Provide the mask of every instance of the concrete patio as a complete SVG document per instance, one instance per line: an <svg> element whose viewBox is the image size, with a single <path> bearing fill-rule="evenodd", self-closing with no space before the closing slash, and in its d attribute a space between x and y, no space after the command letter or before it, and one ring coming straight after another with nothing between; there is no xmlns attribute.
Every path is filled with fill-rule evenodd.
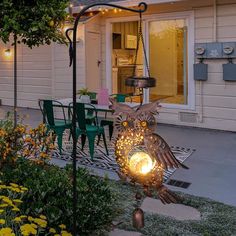
<svg viewBox="0 0 236 236"><path fill-rule="evenodd" d="M179 169L170 177L173 179L179 180L191 183L191 185L186 189L175 187L170 187L174 190L183 192L199 196L207 197L231 205L236 206L236 190L235 186L236 172L236 133L202 129L181 127L159 124L157 132L171 145L195 149L197 150L187 159L185 163L190 169L189 170ZM32 126L35 126L42 121L41 113L39 110L19 108L19 114L30 115L26 117L24 122ZM4 117L4 113L12 109L9 107L0 106L0 119ZM56 160L55 164L63 165L67 162L61 161ZM109 172L109 177L117 179L116 174ZM93 171L103 176L105 171L98 170Z"/></svg>

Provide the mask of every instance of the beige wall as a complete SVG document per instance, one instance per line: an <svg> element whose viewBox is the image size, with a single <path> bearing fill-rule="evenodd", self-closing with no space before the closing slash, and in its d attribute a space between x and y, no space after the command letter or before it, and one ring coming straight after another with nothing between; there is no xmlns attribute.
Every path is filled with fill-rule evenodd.
<svg viewBox="0 0 236 236"><path fill-rule="evenodd" d="M52 86L51 75L51 63L52 59L51 48L52 47L48 46L37 47L31 50L27 47L23 45L18 45L18 56L17 60L18 64L18 80L18 105L24 107L38 107L38 99L43 98L49 98L51 95ZM13 105L13 49L11 46L12 55L8 59L4 54L4 50L10 46L8 45L4 45L2 42L0 45L0 97L3 105Z"/></svg>
<svg viewBox="0 0 236 236"><path fill-rule="evenodd" d="M68 46L60 44L53 44L52 47L53 47L52 52L53 58L52 63L53 61L52 68L52 81L53 85L52 96L55 98L59 98L72 97L72 67L69 67L69 57ZM79 42L77 42L77 88L85 87L85 48L84 25L79 25L78 34Z"/></svg>

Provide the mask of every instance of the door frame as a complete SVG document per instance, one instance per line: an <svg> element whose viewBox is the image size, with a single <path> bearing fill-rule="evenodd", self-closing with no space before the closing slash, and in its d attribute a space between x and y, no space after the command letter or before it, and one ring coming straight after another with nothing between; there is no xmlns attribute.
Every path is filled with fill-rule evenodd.
<svg viewBox="0 0 236 236"><path fill-rule="evenodd" d="M183 12L179 12L145 15L143 16L143 20L144 26L143 24L144 39L146 47L149 48L149 38L148 25L150 21L182 19L186 19L186 24L188 28L188 60L187 64L188 72L188 101L187 105L175 104L171 104L163 103L162 106L166 108L179 109L191 110L195 110L195 82L193 78L193 73L194 51L194 42L195 38L194 29L195 29L194 24L194 11L187 11ZM123 22L138 21L140 17L134 16L127 17L119 17L106 19L106 86L110 93L112 86L112 27L112 23ZM149 90L145 88L144 95L144 102L149 102ZM147 56L149 62L149 50L147 50ZM144 75L147 75L147 71L144 71Z"/></svg>

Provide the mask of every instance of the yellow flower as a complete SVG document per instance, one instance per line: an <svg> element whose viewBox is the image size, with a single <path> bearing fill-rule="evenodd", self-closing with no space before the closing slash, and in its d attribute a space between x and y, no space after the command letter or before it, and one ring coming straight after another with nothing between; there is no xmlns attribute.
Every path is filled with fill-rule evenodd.
<svg viewBox="0 0 236 236"><path fill-rule="evenodd" d="M7 203L7 204L12 206L13 204L11 200L7 197L3 197L2 200L3 202Z"/></svg>
<svg viewBox="0 0 236 236"><path fill-rule="evenodd" d="M39 227L35 224L33 223L32 223L31 222L31 226L36 229Z"/></svg>
<svg viewBox="0 0 236 236"><path fill-rule="evenodd" d="M23 201L19 199L14 199L13 202L18 203L22 203Z"/></svg>
<svg viewBox="0 0 236 236"><path fill-rule="evenodd" d="M28 191L28 188L24 187L21 187L21 190L24 191Z"/></svg>
<svg viewBox="0 0 236 236"><path fill-rule="evenodd" d="M44 220L48 219L45 217L47 216L42 215L39 216L39 217Z"/></svg>
<svg viewBox="0 0 236 236"><path fill-rule="evenodd" d="M41 152L43 153L40 153L40 157L43 158L47 158L48 156L45 152Z"/></svg>
<svg viewBox="0 0 236 236"><path fill-rule="evenodd" d="M29 221L34 221L34 218L30 216L28 218Z"/></svg>
<svg viewBox="0 0 236 236"><path fill-rule="evenodd" d="M39 218L35 218L34 221L34 222L40 226L40 227L45 228L47 225L47 221L44 220Z"/></svg>
<svg viewBox="0 0 236 236"><path fill-rule="evenodd" d="M22 225L20 228L21 232L23 236L36 235L37 233L36 229L30 224L24 224L26 225Z"/></svg>
<svg viewBox="0 0 236 236"><path fill-rule="evenodd" d="M25 215L21 215L20 218L22 219L26 219L28 217Z"/></svg>
<svg viewBox="0 0 236 236"><path fill-rule="evenodd" d="M14 208L13 206L12 211L19 212L21 210L19 208L15 207Z"/></svg>
<svg viewBox="0 0 236 236"><path fill-rule="evenodd" d="M67 232L68 231L61 231L61 235L64 236L72 236L72 234Z"/></svg>
<svg viewBox="0 0 236 236"><path fill-rule="evenodd" d="M8 207L8 204L0 204L0 208L3 208Z"/></svg>
<svg viewBox="0 0 236 236"><path fill-rule="evenodd" d="M50 228L49 231L51 233L56 233L56 230L54 228Z"/></svg>
<svg viewBox="0 0 236 236"><path fill-rule="evenodd" d="M58 226L62 229L66 229L66 226L63 224L62 224Z"/></svg>
<svg viewBox="0 0 236 236"><path fill-rule="evenodd" d="M11 190L18 193L22 191L17 187L12 187Z"/></svg>
<svg viewBox="0 0 236 236"><path fill-rule="evenodd" d="M0 225L1 225L5 224L5 220L4 219L0 219Z"/></svg>
<svg viewBox="0 0 236 236"><path fill-rule="evenodd" d="M7 227L8 228L4 228L0 229L0 236L15 236L15 235L12 230L11 228Z"/></svg>
<svg viewBox="0 0 236 236"><path fill-rule="evenodd" d="M3 209L0 209L0 214L1 214L5 211Z"/></svg>
<svg viewBox="0 0 236 236"><path fill-rule="evenodd" d="M10 183L10 186L17 188L18 186L18 185L14 183Z"/></svg>
<svg viewBox="0 0 236 236"><path fill-rule="evenodd" d="M18 223L21 222L22 219L19 217L17 217L12 220Z"/></svg>

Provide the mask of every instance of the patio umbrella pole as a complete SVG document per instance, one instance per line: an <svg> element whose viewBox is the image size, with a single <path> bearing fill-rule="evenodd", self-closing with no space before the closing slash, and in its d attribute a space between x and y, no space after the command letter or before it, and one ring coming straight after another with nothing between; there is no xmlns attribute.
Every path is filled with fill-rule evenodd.
<svg viewBox="0 0 236 236"><path fill-rule="evenodd" d="M17 123L17 37L18 36L14 35L14 127L16 127Z"/></svg>
<svg viewBox="0 0 236 236"><path fill-rule="evenodd" d="M89 5L85 7L80 11L75 20L74 27L66 30L66 36L70 43L70 48L69 52L70 56L70 61L71 59L70 65L73 64L73 109L72 126L73 148L72 156L73 160L73 235L75 236L79 235L77 233L77 185L76 174L77 176L76 155L77 144L76 135L76 106L77 74L76 52L76 42L77 30L80 19L85 13L87 10L93 7L100 6L106 6L114 8L116 8L140 14L146 11L147 9L147 4L143 2L142 2L138 4L139 9L129 8L113 4L107 3L98 3ZM69 36L69 31L73 31L73 43Z"/></svg>

